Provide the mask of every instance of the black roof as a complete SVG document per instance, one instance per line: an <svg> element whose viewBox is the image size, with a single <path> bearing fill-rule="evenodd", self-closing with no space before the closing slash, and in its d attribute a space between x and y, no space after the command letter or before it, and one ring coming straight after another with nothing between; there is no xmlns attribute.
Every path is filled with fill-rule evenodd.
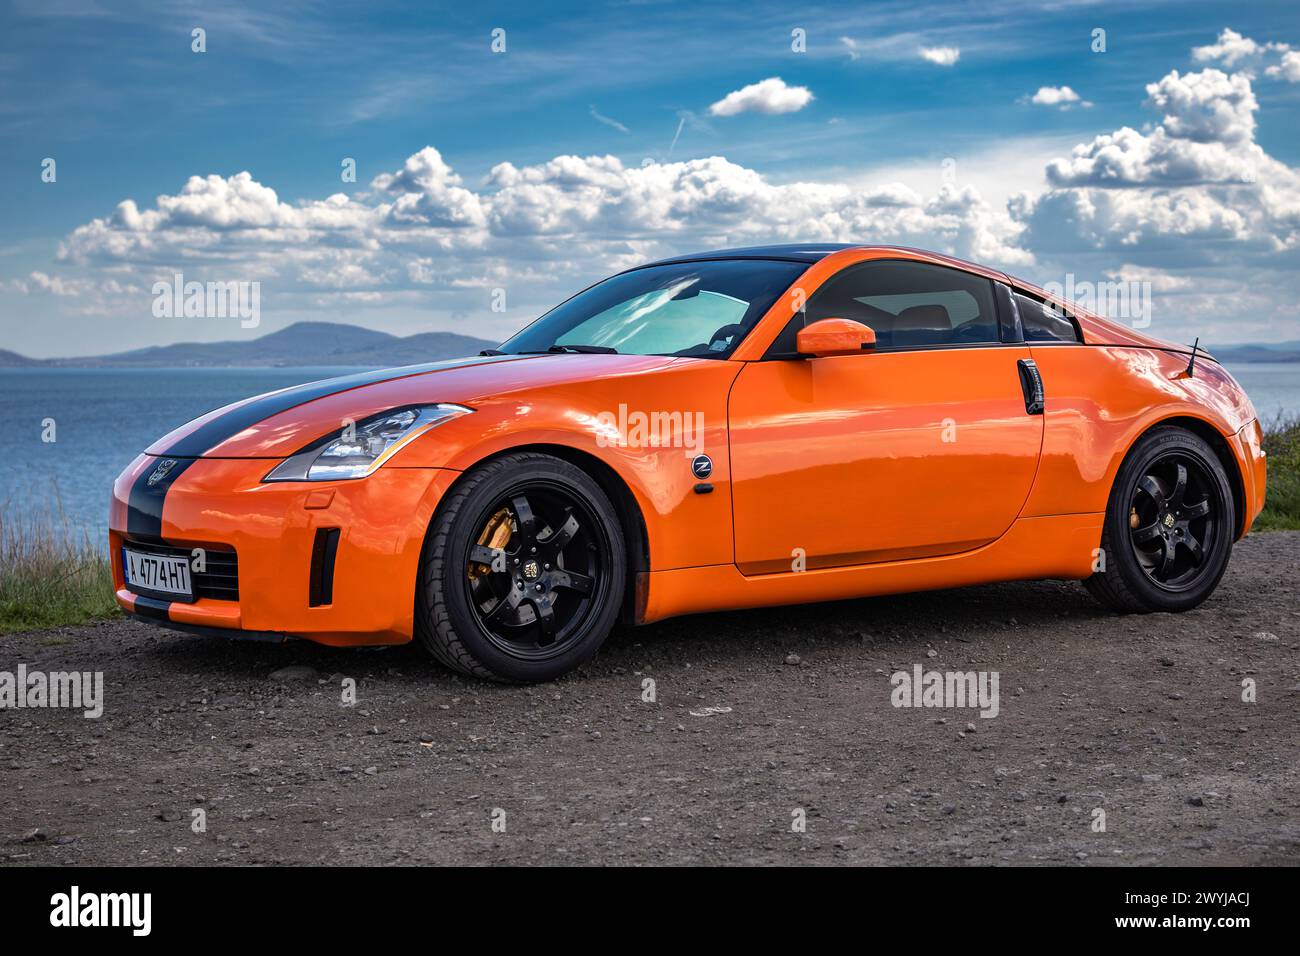
<svg viewBox="0 0 1300 956"><path fill-rule="evenodd" d="M810 263L814 263L835 252L860 247L861 243L793 243L718 250L681 255L656 261L647 265L657 265L702 260L733 259L774 259Z"/></svg>

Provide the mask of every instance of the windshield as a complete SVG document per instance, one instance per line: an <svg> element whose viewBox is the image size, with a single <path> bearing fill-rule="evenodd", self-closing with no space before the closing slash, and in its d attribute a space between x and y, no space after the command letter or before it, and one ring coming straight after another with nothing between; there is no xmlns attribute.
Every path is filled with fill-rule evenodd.
<svg viewBox="0 0 1300 956"><path fill-rule="evenodd" d="M724 260L687 262L648 267L613 276L564 302L502 345L500 351L512 354L553 351L615 351L621 353L726 358L807 265L777 260Z"/></svg>

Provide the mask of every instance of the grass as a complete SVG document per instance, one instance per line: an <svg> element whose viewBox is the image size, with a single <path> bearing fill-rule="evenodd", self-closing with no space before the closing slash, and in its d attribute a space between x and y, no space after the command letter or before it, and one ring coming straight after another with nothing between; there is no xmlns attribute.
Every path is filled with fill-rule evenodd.
<svg viewBox="0 0 1300 956"><path fill-rule="evenodd" d="M1263 442L1268 458L1268 476L1265 508L1254 524L1254 530L1300 530L1300 418L1276 421L1266 427Z"/></svg>
<svg viewBox="0 0 1300 956"><path fill-rule="evenodd" d="M72 530L57 505L46 514L24 516L18 520L0 510L0 634L23 630L36 630L74 624L115 616L119 613L114 600L110 567L102 542Z"/></svg>

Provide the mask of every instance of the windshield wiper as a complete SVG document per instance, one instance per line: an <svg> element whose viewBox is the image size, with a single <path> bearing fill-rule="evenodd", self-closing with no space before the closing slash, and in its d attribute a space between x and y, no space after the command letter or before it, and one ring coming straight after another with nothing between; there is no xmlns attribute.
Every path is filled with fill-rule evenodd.
<svg viewBox="0 0 1300 956"><path fill-rule="evenodd" d="M570 352L581 354L618 354L616 348L593 345L554 344L544 351L527 351L519 354L541 354Z"/></svg>
<svg viewBox="0 0 1300 956"><path fill-rule="evenodd" d="M549 347L548 352L572 352L582 354L617 354L617 349L610 347L593 345L575 344L556 344Z"/></svg>
<svg viewBox="0 0 1300 956"><path fill-rule="evenodd" d="M508 354L496 348L488 348L482 350L477 354L480 356L502 356Z"/></svg>

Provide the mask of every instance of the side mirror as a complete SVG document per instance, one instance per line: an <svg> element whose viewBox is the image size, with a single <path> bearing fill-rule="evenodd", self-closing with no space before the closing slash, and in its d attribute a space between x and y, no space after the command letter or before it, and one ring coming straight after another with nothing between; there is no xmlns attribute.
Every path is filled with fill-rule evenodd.
<svg viewBox="0 0 1300 956"><path fill-rule="evenodd" d="M801 355L820 357L856 354L873 349L876 342L874 330L864 324L844 318L825 318L811 323L797 333L796 348Z"/></svg>

